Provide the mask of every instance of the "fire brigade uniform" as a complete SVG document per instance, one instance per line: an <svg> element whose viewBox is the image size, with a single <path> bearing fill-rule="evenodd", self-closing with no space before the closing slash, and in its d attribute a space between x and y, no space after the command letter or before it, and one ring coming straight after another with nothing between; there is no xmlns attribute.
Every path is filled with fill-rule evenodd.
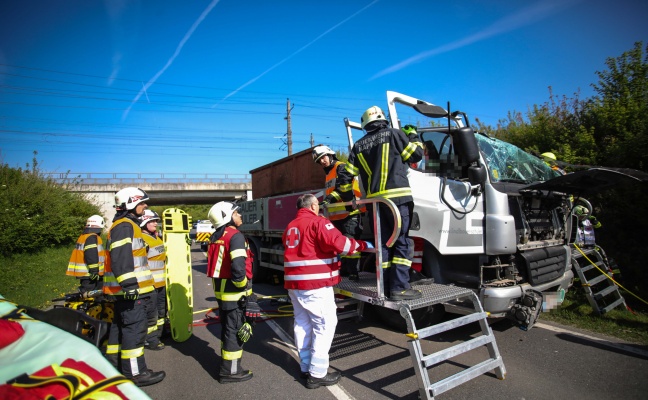
<svg viewBox="0 0 648 400"><path fill-rule="evenodd" d="M221 379L228 376L245 374L241 364L243 342L237 337L237 333L245 321L246 298L252 294L252 269L253 259L246 237L232 225L226 225L217 229L211 236L208 254L208 261L207 276L213 278L213 286L219 309L219 315L222 327L221 332L221 358L220 375Z"/></svg>
<svg viewBox="0 0 648 400"><path fill-rule="evenodd" d="M78 278L80 282L79 288L80 292L87 292L95 290L101 290L103 281L104 269L105 253L101 237L96 232L98 228L85 228L84 232L80 235L71 256L66 273L69 276L74 276ZM99 275L99 279L93 281L90 277L90 273Z"/></svg>
<svg viewBox="0 0 648 400"><path fill-rule="evenodd" d="M420 161L423 157L423 147L416 132L406 135L402 130L390 128L386 121L375 121L371 127L367 126L367 134L358 140L352 148L346 168L349 173L354 176L360 176L368 199L376 197L390 199L397 207L401 215L401 228L397 240L390 249L383 242L382 247L382 267L388 269L385 274L386 292L410 289L409 278L409 269L411 265L411 261L407 237L411 222L414 204L407 175L409 164ZM393 221L387 207L382 204L378 204L382 216L380 229L382 238L388 238L393 230Z"/></svg>
<svg viewBox="0 0 648 400"><path fill-rule="evenodd" d="M154 279L148 267L147 254L142 232L134 215L130 213L125 216L114 221L108 235L108 254L104 278L103 293L115 296L115 316L111 326L106 355L113 365L117 365L117 357L121 352L121 371L127 377L131 378L147 371L144 355L144 346L147 330L147 310L154 306L150 294L154 292ZM128 300L124 299L125 291L138 289L140 297L136 300Z"/></svg>
<svg viewBox="0 0 648 400"><path fill-rule="evenodd" d="M338 254L345 255L366 249L366 242L344 236L325 218L314 214L310 209L303 208L298 210L296 219L290 222L282 237L284 248L284 287L288 290L294 309L294 338L300 359L300 368L303 373L309 372L313 378L321 378L327 375L329 364L329 352L333 339L337 322L336 305L334 299L333 286L340 282Z"/></svg>
<svg viewBox="0 0 648 400"><path fill-rule="evenodd" d="M326 176L325 188L326 192L326 198L331 204L328 208L328 217L335 227L342 232L345 236L358 239L362 233L362 228L360 223L361 213L367 211L364 206L359 209L351 209L351 207L339 206L334 205L337 202L347 202L353 199L359 200L362 196L359 187L357 178L349 177L346 181L352 180L351 183L342 184L343 179L337 178L347 174L345 163L337 160L324 169ZM346 255L341 257L341 271L357 277L360 254L357 252L352 254Z"/></svg>
<svg viewBox="0 0 648 400"><path fill-rule="evenodd" d="M143 229L143 238L146 244L147 249L148 265L154 280L156 306L154 312L147 315L148 323L147 336L146 340L149 348L155 348L159 345L166 316L166 283L165 268L166 252L162 238Z"/></svg>

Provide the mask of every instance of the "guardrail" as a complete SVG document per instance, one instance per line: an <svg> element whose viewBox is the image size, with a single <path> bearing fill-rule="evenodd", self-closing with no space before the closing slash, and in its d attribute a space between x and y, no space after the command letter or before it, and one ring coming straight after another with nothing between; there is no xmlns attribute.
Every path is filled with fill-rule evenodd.
<svg viewBox="0 0 648 400"><path fill-rule="evenodd" d="M222 174L180 173L90 173L69 172L67 173L49 172L43 172L43 177L48 178L61 183L71 183L76 182L84 184L131 184L154 183L251 183L251 174Z"/></svg>

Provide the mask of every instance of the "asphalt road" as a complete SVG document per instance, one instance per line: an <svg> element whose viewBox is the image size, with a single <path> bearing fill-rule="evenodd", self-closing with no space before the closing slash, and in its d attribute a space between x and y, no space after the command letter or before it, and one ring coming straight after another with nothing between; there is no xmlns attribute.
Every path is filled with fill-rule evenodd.
<svg viewBox="0 0 648 400"><path fill-rule="evenodd" d="M166 338L167 347L161 351L147 351L145 355L149 368L166 371L167 377L162 383L142 389L154 399L309 399L418 399L419 394L406 336L381 324L374 309L367 307L364 318L360 321L347 319L339 322L331 353L331 369L342 371L343 377L338 385L309 390L299 376L298 359L292 344L292 319L285 304L274 304L268 299L259 303L267 314L282 315L256 325L253 338L245 346L242 366L253 371L254 379L244 383L220 385L216 379L220 360L220 327L209 310L216 305L210 281L205 275L206 261L198 246L192 246L194 309L193 337L181 344ZM555 325L539 324L528 332L521 331L504 321L492 326L507 372L504 380L497 379L493 373L488 373L438 396L442 400L467 399L645 399L648 392L648 348L632 346L577 333ZM446 361L430 371L431 377L441 379L486 359L486 348L481 348ZM423 340L423 349L426 354L459 342L479 331L476 324ZM265 295L282 295L286 293L281 285L255 283L254 293Z"/></svg>

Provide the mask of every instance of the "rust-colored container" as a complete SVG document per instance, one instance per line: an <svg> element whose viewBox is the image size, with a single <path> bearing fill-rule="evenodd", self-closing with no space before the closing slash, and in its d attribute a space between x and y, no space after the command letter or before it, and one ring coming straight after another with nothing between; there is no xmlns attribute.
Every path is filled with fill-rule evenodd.
<svg viewBox="0 0 648 400"><path fill-rule="evenodd" d="M323 189L325 182L325 175L321 166L313 162L312 155L312 148L310 148L299 152L250 171L252 178L252 196L256 199L283 194L307 191L312 190Z"/></svg>

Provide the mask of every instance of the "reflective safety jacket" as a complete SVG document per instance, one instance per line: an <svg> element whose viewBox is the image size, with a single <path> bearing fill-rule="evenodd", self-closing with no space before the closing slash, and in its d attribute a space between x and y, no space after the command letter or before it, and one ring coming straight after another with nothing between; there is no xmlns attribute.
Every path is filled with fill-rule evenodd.
<svg viewBox="0 0 648 400"><path fill-rule="evenodd" d="M163 241L160 237L143 230L143 238L146 244L147 249L148 265L154 280L154 287L159 288L165 286L165 269L166 253Z"/></svg>
<svg viewBox="0 0 648 400"><path fill-rule="evenodd" d="M234 226L228 225L218 229L212 234L208 251L207 277L214 278L214 290L216 298L222 302L224 309L233 309L241 297L251 295L252 291L250 283L252 278L253 257L246 237Z"/></svg>
<svg viewBox="0 0 648 400"><path fill-rule="evenodd" d="M346 237L327 219L314 214L310 209L303 208L298 210L296 218L290 222L283 234L282 241L284 248L284 288L289 289L308 290L337 285L341 279L339 273L340 265L337 255L347 255L363 250L366 246L365 242Z"/></svg>
<svg viewBox="0 0 648 400"><path fill-rule="evenodd" d="M141 229L136 222L132 220L131 214L114 221L108 234L107 246L108 250L106 259L103 291L107 294L116 295L123 295L125 290L139 289L140 294L147 293L154 290L154 280L148 265L147 252Z"/></svg>
<svg viewBox="0 0 648 400"><path fill-rule="evenodd" d="M394 129L387 126L383 126L369 132L355 143L350 153L346 169L353 176L360 176L368 199L377 197L390 199L397 205L403 204L413 200L407 175L410 163L416 163L422 159L424 153L422 144L416 132L408 135L399 129ZM349 184L348 179L343 184Z"/></svg>
<svg viewBox="0 0 648 400"><path fill-rule="evenodd" d="M102 240L98 234L86 231L78 238L68 264L66 275L78 277L88 277L90 270L96 270L98 275L104 275L104 271L105 253Z"/></svg>
<svg viewBox="0 0 648 400"><path fill-rule="evenodd" d="M332 204L328 206L328 218L332 221L346 219L349 215L353 215L366 211L366 207L363 206L358 209L351 209L351 207L340 206L336 206L335 202L347 202L353 199L360 200L362 197L357 177L348 177L347 182L351 179L351 183L341 184L344 180L337 177L347 174L345 163L340 161L335 161L335 163L325 169L326 174L325 188L327 197L332 197L336 200Z"/></svg>

